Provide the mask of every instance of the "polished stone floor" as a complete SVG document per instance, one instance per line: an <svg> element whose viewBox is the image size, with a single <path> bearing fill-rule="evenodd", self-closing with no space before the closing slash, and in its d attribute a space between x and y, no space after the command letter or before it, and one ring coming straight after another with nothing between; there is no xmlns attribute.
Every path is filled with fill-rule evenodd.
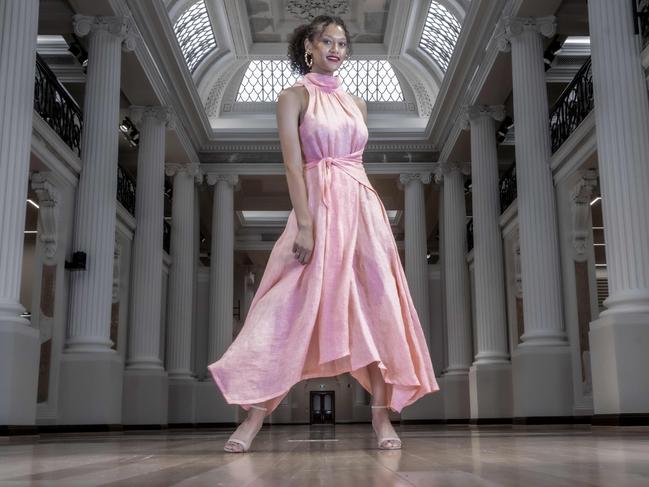
<svg viewBox="0 0 649 487"><path fill-rule="evenodd" d="M140 432L46 434L39 437L0 437L0 486L159 486L332 486L336 487L427 486L567 486L649 486L649 427L618 428L581 426L492 427L409 425L395 427L404 442L402 451L378 451L370 424L351 424L332 427L265 425L246 454L233 454L222 451L222 445L234 428Z"/></svg>

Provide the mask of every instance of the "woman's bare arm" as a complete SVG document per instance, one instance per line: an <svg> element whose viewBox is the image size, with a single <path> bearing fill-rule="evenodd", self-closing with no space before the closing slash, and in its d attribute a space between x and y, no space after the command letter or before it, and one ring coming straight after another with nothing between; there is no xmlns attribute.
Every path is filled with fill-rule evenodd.
<svg viewBox="0 0 649 487"><path fill-rule="evenodd" d="M308 205L308 199L299 136L298 120L303 102L302 95L297 87L292 87L281 92L278 97L277 108L277 120L284 165L285 165L289 192L297 222L298 230L292 248L295 257L302 265L309 262L314 248L313 221Z"/></svg>
<svg viewBox="0 0 649 487"><path fill-rule="evenodd" d="M298 121L301 108L301 94L294 88L289 88L284 90L279 94L276 109L276 115L282 154L285 167L290 198L294 209L299 228L312 228L313 224L312 217L309 210L301 149L299 140Z"/></svg>

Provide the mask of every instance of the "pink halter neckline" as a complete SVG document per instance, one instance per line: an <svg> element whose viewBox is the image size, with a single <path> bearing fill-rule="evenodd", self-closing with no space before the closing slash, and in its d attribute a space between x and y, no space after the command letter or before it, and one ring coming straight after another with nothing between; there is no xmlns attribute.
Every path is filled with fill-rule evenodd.
<svg viewBox="0 0 649 487"><path fill-rule="evenodd" d="M314 85L324 90L329 92L334 91L340 86L341 82L340 77L330 75L317 73L313 72L310 72L306 74L305 73L304 78L313 85Z"/></svg>

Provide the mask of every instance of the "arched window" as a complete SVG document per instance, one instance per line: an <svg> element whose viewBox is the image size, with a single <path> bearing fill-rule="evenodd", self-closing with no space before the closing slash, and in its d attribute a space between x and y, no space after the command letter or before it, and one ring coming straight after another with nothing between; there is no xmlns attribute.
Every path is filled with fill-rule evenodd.
<svg viewBox="0 0 649 487"><path fill-rule="evenodd" d="M419 47L429 54L444 73L448 69L449 63L458 38L461 26L458 21L446 8L436 1L432 0L430 4L428 14L420 40Z"/></svg>
<svg viewBox="0 0 649 487"><path fill-rule="evenodd" d="M382 60L351 60L344 62L336 74L341 77L343 88L350 93L354 94L368 101L397 102L404 100L403 92L393 69L389 62ZM288 60L254 60L250 63L241 83L235 101L246 102L275 102L278 94L284 89L293 85L299 77L291 72Z"/></svg>
<svg viewBox="0 0 649 487"><path fill-rule="evenodd" d="M193 72L200 63L212 50L216 48L216 42L214 37L210 20L203 0L199 0L186 10L178 19L173 27L180 47L190 72Z"/></svg>

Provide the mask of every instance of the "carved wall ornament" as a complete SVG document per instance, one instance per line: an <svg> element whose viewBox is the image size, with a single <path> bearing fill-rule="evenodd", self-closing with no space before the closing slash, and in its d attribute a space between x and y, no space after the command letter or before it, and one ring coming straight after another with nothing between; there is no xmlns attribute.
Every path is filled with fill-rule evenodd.
<svg viewBox="0 0 649 487"><path fill-rule="evenodd" d="M113 271L112 298L112 303L114 304L120 302L119 290L120 292L121 268L121 255L122 253L121 244L117 236L115 239Z"/></svg>
<svg viewBox="0 0 649 487"><path fill-rule="evenodd" d="M587 247L592 229L590 223L590 205L596 188L598 184L598 178L597 171L592 169L584 172L582 176L574 187L571 193L572 209L574 259L580 263L588 259Z"/></svg>
<svg viewBox="0 0 649 487"><path fill-rule="evenodd" d="M514 293L517 298L523 298L522 277L521 252L520 245L520 238L517 231L514 237L513 242L514 272Z"/></svg>
<svg viewBox="0 0 649 487"><path fill-rule="evenodd" d="M45 259L48 261L52 260L56 257L58 236L59 193L51 178L50 173L44 173L36 172L31 175L31 184L33 189L36 193L39 201L39 232L38 237L43 245Z"/></svg>

